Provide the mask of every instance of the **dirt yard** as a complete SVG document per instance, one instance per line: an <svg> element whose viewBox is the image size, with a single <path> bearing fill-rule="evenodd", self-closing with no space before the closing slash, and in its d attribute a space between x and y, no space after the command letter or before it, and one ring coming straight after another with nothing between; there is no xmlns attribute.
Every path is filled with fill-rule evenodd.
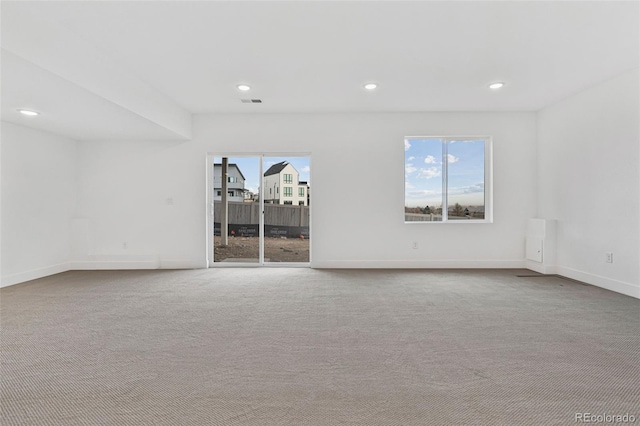
<svg viewBox="0 0 640 426"><path fill-rule="evenodd" d="M265 238L265 261L272 262L310 262L309 252L310 242L308 239L289 238L285 239L281 238ZM215 262L225 261L227 259L246 259L246 261L254 263L258 261L259 253L259 238L253 237L229 237L229 245L226 247L220 247L220 236L214 237L214 258Z"/></svg>

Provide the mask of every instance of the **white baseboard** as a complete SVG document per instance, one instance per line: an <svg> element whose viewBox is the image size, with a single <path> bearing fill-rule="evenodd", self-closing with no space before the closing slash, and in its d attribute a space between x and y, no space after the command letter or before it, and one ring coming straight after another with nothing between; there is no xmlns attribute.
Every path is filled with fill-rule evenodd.
<svg viewBox="0 0 640 426"><path fill-rule="evenodd" d="M63 263L59 264L36 269L14 274L10 274L2 277L0 284L0 287L5 287L40 278L60 273L65 272L71 269L69 263Z"/></svg>
<svg viewBox="0 0 640 426"><path fill-rule="evenodd" d="M157 256L151 256L140 255L136 256L91 256L85 259L73 261L13 274L1 277L0 287L9 286L63 272L74 270L126 270L175 269L203 269L207 268L207 264L206 260L200 261L194 259L182 258L165 259L159 260Z"/></svg>
<svg viewBox="0 0 640 426"><path fill-rule="evenodd" d="M176 259L161 259L159 269L207 269L208 265L206 260L199 261L192 259L184 259L178 258Z"/></svg>
<svg viewBox="0 0 640 426"><path fill-rule="evenodd" d="M533 261L527 260L526 261L526 268L532 270L541 274L556 274L556 268L555 266L545 265L541 263Z"/></svg>
<svg viewBox="0 0 640 426"><path fill-rule="evenodd" d="M525 261L523 260L451 260L330 260L326 261L311 261L311 268L318 269L329 269L333 268L338 269L514 269L525 268Z"/></svg>
<svg viewBox="0 0 640 426"><path fill-rule="evenodd" d="M156 256L144 255L133 255L129 256L115 255L94 255L83 259L70 262L70 269L75 270L120 270L143 269L159 269L159 263Z"/></svg>
<svg viewBox="0 0 640 426"><path fill-rule="evenodd" d="M556 269L558 275L573 279L612 291L640 299L640 286L625 282L604 277L569 268L557 266Z"/></svg>
<svg viewBox="0 0 640 426"><path fill-rule="evenodd" d="M152 269L159 269L157 262L153 261L89 261L76 261L70 263L71 267L70 270L119 270Z"/></svg>
<svg viewBox="0 0 640 426"><path fill-rule="evenodd" d="M129 257L115 256L97 256L84 260L74 261L4 276L1 279L0 288L68 271L77 270L136 270L169 269L203 269L207 267L206 261L199 262L193 259L170 259L159 261L155 256L133 256Z"/></svg>
<svg viewBox="0 0 640 426"><path fill-rule="evenodd" d="M198 269L207 267L206 260L200 261L188 258L161 258L151 255L139 255L137 256L93 256L85 260L71 262L71 269L78 270L89 270L93 269L97 270L122 269Z"/></svg>

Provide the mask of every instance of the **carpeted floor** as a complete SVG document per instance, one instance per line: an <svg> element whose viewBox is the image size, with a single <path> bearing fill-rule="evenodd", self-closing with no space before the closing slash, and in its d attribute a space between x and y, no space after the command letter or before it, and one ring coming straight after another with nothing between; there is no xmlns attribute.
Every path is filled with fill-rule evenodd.
<svg viewBox="0 0 640 426"><path fill-rule="evenodd" d="M640 300L561 278L518 278L515 270L463 271L259 269L222 269L183 271L104 271L70 272L1 289L2 425L532 425L575 424L576 413L634 415L640 425Z"/></svg>

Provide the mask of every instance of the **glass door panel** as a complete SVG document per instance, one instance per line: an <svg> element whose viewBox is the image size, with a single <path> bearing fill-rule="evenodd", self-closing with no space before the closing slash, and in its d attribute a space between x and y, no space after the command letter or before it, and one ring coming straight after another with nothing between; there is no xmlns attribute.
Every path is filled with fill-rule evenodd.
<svg viewBox="0 0 640 426"><path fill-rule="evenodd" d="M264 227L264 262L310 263L310 228L309 224L310 184L310 157L263 157L263 171Z"/></svg>
<svg viewBox="0 0 640 426"><path fill-rule="evenodd" d="M214 243L213 262L260 263L260 201L259 197L260 173L260 157L214 157L213 188Z"/></svg>

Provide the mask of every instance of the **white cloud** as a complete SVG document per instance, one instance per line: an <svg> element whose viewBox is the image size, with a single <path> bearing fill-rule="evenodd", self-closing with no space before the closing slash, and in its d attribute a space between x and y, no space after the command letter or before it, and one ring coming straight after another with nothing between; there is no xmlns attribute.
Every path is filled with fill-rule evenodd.
<svg viewBox="0 0 640 426"><path fill-rule="evenodd" d="M429 155L425 158L424 162L428 164L435 164L436 162L436 158L430 155Z"/></svg>
<svg viewBox="0 0 640 426"><path fill-rule="evenodd" d="M480 193L484 192L484 183L480 182L469 186L461 187L449 187L449 193L457 195L465 194L469 194Z"/></svg>
<svg viewBox="0 0 640 426"><path fill-rule="evenodd" d="M415 188L410 182L406 181L405 182L405 189L411 189Z"/></svg>
<svg viewBox="0 0 640 426"><path fill-rule="evenodd" d="M310 171L310 167L309 166L305 166L301 168L301 172L306 173L308 173Z"/></svg>
<svg viewBox="0 0 640 426"><path fill-rule="evenodd" d="M432 167L425 169L426 168L421 168L418 174L418 177L423 178L430 179L434 177L437 177L441 175L441 171L436 167Z"/></svg>
<svg viewBox="0 0 640 426"><path fill-rule="evenodd" d="M455 163L459 161L459 157L455 157L454 155L450 154L448 154L448 163L450 164Z"/></svg>
<svg viewBox="0 0 640 426"><path fill-rule="evenodd" d="M414 167L412 163L407 163L405 166L405 173L408 174L414 173L414 172L418 170L416 167Z"/></svg>
<svg viewBox="0 0 640 426"><path fill-rule="evenodd" d="M411 157L407 158L407 161L411 161L415 160L415 157L413 156L409 156Z"/></svg>
<svg viewBox="0 0 640 426"><path fill-rule="evenodd" d="M471 186L464 188L463 187L463 192L468 194L469 193L473 193L484 192L484 183L478 183Z"/></svg>
<svg viewBox="0 0 640 426"><path fill-rule="evenodd" d="M407 151L411 148L411 144L405 139L404 143L405 151Z"/></svg>

